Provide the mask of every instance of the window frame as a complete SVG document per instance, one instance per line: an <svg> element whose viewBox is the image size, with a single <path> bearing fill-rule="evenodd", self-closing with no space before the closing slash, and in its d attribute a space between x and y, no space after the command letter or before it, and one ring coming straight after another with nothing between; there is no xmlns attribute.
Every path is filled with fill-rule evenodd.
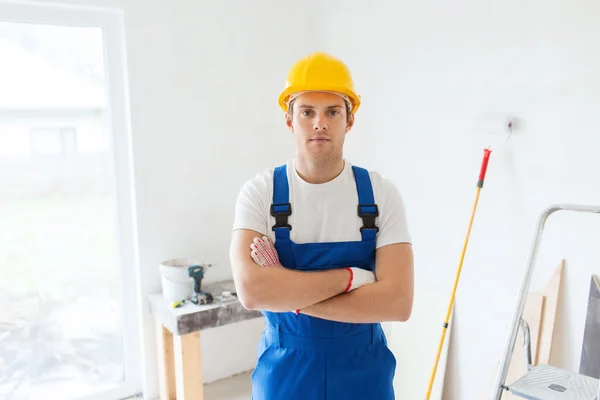
<svg viewBox="0 0 600 400"><path fill-rule="evenodd" d="M114 169L117 204L118 242L120 262L118 266L120 280L117 284L120 296L119 301L122 312L121 325L123 332L124 364L125 378L121 386L79 398L83 400L93 400L120 399L136 395L142 392L142 375L143 367L142 346L144 342L140 312L139 261L136 224L136 217L130 120L130 114L123 10L93 6L53 4L45 4L40 2L24 1L0 0L0 21L13 22L101 28L103 32L104 62L106 74L107 118Z"/></svg>

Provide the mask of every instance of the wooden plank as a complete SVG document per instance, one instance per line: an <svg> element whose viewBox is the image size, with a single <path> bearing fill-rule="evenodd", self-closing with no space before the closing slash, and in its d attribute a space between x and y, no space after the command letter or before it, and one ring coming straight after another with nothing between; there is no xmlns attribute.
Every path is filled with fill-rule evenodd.
<svg viewBox="0 0 600 400"><path fill-rule="evenodd" d="M174 336L175 363L177 386L177 400L204 400L201 354L200 332L196 332L185 335Z"/></svg>
<svg viewBox="0 0 600 400"><path fill-rule="evenodd" d="M559 298L562 277L565 261L563 258L560 262L552 276L543 290L539 292L530 292L528 295L523 315L530 325L532 341L532 357L533 365L537 365L541 363L549 364L557 309ZM519 329L509 370L509 374L511 373L511 368L519 368L513 363L523 363L524 357L522 346L522 331ZM488 398L491 393L500 366L498 361L486 384L481 385L482 390L479 394L478 398L482 400ZM529 306L535 310L539 301L538 296L543 298L541 316L538 324L535 318L530 322L525 314L533 311L528 311ZM503 398L516 398L510 393L506 391L503 394ZM538 334L533 333L532 324L539 326ZM510 384L515 380L511 380L512 375L508 375L505 384ZM537 344L533 343L537 336Z"/></svg>
<svg viewBox="0 0 600 400"><path fill-rule="evenodd" d="M600 280L597 276L592 276L590 286L583 342L580 362L579 373L595 378L600 378Z"/></svg>
<svg viewBox="0 0 600 400"><path fill-rule="evenodd" d="M545 300L544 296L539 293L529 293L525 305L522 317L529 325L532 357L532 364L536 360L538 349L543 306ZM515 344L513 353L508 372L506 382L509 385L527 373L526 362L526 351L523 345L523 340L524 336L523 331L520 327ZM503 396L503 400L508 399L523 399L507 391Z"/></svg>
<svg viewBox="0 0 600 400"><path fill-rule="evenodd" d="M173 341L173 334L158 321L156 321L157 344L157 348L159 375L160 400L176 400L176 386Z"/></svg>
<svg viewBox="0 0 600 400"><path fill-rule="evenodd" d="M557 308L560 296L560 290L565 260L562 259L548 283L541 293L545 298L542 315L539 348L537 357L533 365L546 364L550 363Z"/></svg>

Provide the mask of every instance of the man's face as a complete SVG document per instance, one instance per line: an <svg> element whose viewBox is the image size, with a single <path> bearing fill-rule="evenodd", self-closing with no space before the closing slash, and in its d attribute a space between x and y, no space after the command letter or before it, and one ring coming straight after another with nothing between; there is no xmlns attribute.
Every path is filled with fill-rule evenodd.
<svg viewBox="0 0 600 400"><path fill-rule="evenodd" d="M295 99L293 105L292 118L286 113L286 122L289 129L294 134L297 151L306 158L316 162L325 161L338 157L343 157L343 146L346 133L351 129L354 119L353 114L348 118L345 101L340 97L332 93L316 92L310 92L301 95Z"/></svg>

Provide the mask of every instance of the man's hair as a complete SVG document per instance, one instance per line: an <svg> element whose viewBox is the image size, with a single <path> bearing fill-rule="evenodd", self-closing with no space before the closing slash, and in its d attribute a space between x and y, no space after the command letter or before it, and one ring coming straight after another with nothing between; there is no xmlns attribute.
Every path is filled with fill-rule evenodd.
<svg viewBox="0 0 600 400"><path fill-rule="evenodd" d="M352 108L350 103L344 100L344 102L346 109L346 118L347 122L349 121L351 113ZM293 117L293 107L296 100L297 99L294 99L289 103L288 108L288 114L292 119Z"/></svg>

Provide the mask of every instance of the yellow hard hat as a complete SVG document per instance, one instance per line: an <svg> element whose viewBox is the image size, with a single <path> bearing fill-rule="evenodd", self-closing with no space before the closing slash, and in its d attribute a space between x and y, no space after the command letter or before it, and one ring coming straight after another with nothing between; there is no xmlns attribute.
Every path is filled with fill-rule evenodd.
<svg viewBox="0 0 600 400"><path fill-rule="evenodd" d="M285 113L288 111L288 100L291 94L308 91L321 91L341 93L349 98L352 106L351 112L355 113L358 109L360 105L360 96L355 92L354 83L350 72L347 66L340 60L330 55L323 52L315 52L301 59L294 64L288 74L285 88L279 95L278 103Z"/></svg>

